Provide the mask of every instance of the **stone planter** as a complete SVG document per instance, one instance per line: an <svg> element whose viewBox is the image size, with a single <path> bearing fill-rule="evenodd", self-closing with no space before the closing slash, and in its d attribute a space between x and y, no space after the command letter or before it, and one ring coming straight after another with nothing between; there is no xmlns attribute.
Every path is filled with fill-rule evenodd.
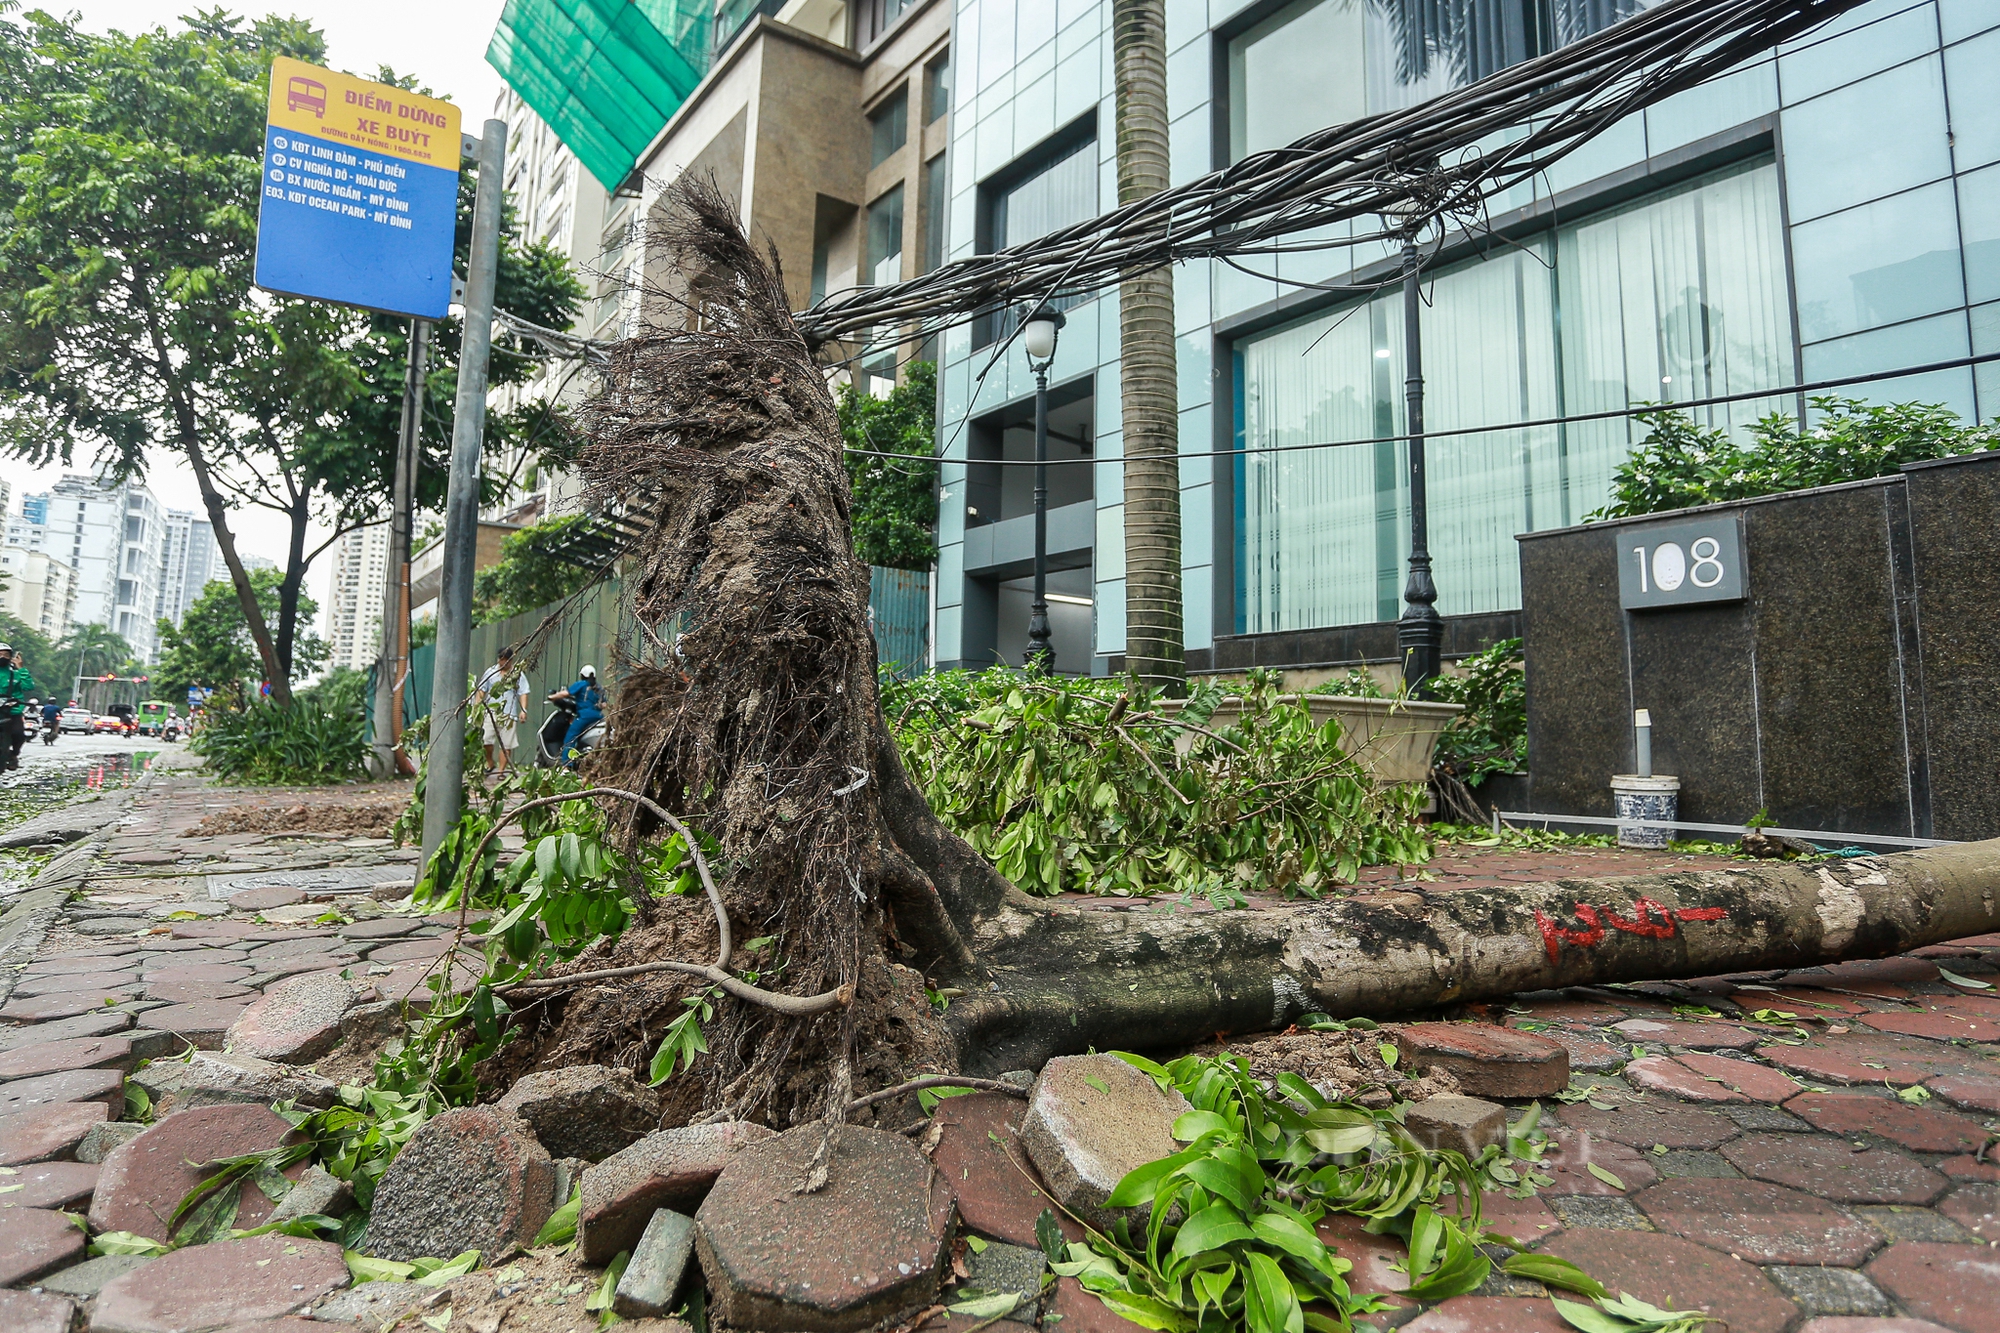
<svg viewBox="0 0 2000 1333"><path fill-rule="evenodd" d="M1438 737L1451 720L1464 709L1460 704L1333 695L1280 695L1281 702L1306 705L1315 726L1322 726L1331 718L1339 721L1341 729L1341 750L1361 762L1380 786L1427 782ZM1241 698L1226 698L1206 726L1217 731L1235 723L1244 710ZM1183 733L1175 745L1183 754L1192 745L1193 733ZM1155 706L1166 712L1178 708L1178 702L1161 700Z"/></svg>

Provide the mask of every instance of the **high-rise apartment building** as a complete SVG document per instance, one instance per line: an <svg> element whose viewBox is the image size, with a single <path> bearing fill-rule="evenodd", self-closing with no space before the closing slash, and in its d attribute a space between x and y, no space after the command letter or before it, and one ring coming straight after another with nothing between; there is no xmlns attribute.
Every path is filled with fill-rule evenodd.
<svg viewBox="0 0 2000 1333"><path fill-rule="evenodd" d="M137 482L113 483L84 475L68 474L49 492L43 549L76 572L76 595L72 619L75 624L104 624L125 639L142 660L152 661L157 651L156 619L166 526L160 506L147 488Z"/></svg>
<svg viewBox="0 0 2000 1333"><path fill-rule="evenodd" d="M223 573L219 550L208 519L189 511L165 510L160 574L156 599L155 618L166 620L178 627L187 610L200 595L206 584Z"/></svg>
<svg viewBox="0 0 2000 1333"><path fill-rule="evenodd" d="M0 570L6 574L5 587L0 589L0 610L15 617L53 642L65 636L69 631L76 593L74 569L44 552L10 544L0 548Z"/></svg>
<svg viewBox="0 0 2000 1333"><path fill-rule="evenodd" d="M350 531L336 543L325 612L325 636L331 648L330 670L344 667L366 671L375 660L381 641L381 606L387 567L389 528L384 522Z"/></svg>

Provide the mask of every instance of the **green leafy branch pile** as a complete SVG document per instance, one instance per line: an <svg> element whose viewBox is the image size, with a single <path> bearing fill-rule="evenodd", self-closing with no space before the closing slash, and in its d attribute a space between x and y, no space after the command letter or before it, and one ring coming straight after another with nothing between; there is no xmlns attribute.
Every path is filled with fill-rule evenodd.
<svg viewBox="0 0 2000 1333"><path fill-rule="evenodd" d="M1214 684L1199 688L1177 708L1167 708L1138 682L1053 678L997 667L982 673L951 672L884 684L884 705L907 768L940 818L1016 884L1031 894L1052 895L1067 890L1136 897L1168 890L1211 894L1268 889L1312 896L1353 880L1363 865L1426 862L1431 846L1417 819L1421 791L1377 787L1361 764L1341 751L1338 722L1316 726L1305 706L1279 698L1276 674L1255 672L1240 688L1245 710L1227 724L1210 723L1226 692Z"/></svg>
<svg viewBox="0 0 2000 1333"><path fill-rule="evenodd" d="M1530 1164L1541 1156L1538 1105L1511 1128L1506 1152L1491 1146L1474 1161L1456 1152L1424 1149L1403 1129L1397 1109L1376 1110L1327 1099L1296 1074L1280 1074L1268 1090L1240 1056L1186 1057L1163 1066L1139 1056L1117 1053L1166 1089L1178 1090L1194 1108L1177 1119L1172 1133L1188 1147L1127 1174L1107 1201L1110 1208L1144 1210L1142 1227L1120 1218L1108 1232L1091 1229L1085 1241L1064 1243L1053 1225L1038 1230L1055 1272L1078 1281L1120 1316L1161 1333L1346 1333L1357 1318L1388 1308L1377 1294L1354 1294L1345 1278L1353 1265L1328 1246L1314 1225L1333 1211L1365 1218L1368 1232L1401 1236L1408 1248L1406 1297L1428 1303L1471 1292L1486 1281L1494 1265L1483 1245L1512 1251L1500 1266L1505 1273L1591 1298L1592 1305L1557 1300L1557 1311L1585 1333L1692 1333L1707 1316L1659 1309L1628 1296L1615 1299L1576 1265L1554 1256L1526 1252L1517 1240L1483 1229L1479 1199L1487 1186L1522 1181L1512 1161Z"/></svg>

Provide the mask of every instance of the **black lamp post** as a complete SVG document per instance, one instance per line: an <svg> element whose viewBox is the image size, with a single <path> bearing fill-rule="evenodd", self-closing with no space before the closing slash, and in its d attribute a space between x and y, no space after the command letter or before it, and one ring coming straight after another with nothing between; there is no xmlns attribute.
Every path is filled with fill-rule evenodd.
<svg viewBox="0 0 2000 1333"><path fill-rule="evenodd" d="M1023 323L1023 345L1036 378L1035 408L1034 541L1033 596L1024 665L1031 669L1051 674L1056 667L1046 597L1047 549L1047 481L1048 407L1047 374L1054 356L1058 335L1065 321L1062 313L1042 303L1029 312Z"/></svg>
<svg viewBox="0 0 2000 1333"><path fill-rule="evenodd" d="M1435 606L1438 594L1433 578L1428 536L1420 317L1420 263L1417 236L1423 221L1422 205L1412 197L1401 207L1388 210L1401 223L1405 350L1406 433L1408 438L1411 521L1411 549L1404 598L1406 605L1396 629L1405 688L1412 696L1428 696L1427 682L1439 673L1444 626Z"/></svg>

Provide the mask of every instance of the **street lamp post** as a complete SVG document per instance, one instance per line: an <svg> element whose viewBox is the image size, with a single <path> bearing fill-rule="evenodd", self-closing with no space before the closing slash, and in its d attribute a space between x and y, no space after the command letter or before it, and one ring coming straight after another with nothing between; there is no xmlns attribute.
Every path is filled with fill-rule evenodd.
<svg viewBox="0 0 2000 1333"><path fill-rule="evenodd" d="M1059 332L1065 321L1062 313L1042 303L1033 309L1024 320L1023 344L1036 380L1035 407L1034 546L1033 596L1024 665L1032 669L1051 674L1056 666L1046 598L1047 551L1047 481L1048 409L1047 374L1053 359Z"/></svg>
<svg viewBox="0 0 2000 1333"><path fill-rule="evenodd" d="M1404 313L1406 421L1410 489L1411 545L1404 599L1406 605L1396 630L1405 688L1413 696L1428 696L1428 682L1438 674L1444 626L1435 606L1437 595L1428 545L1423 393L1420 320L1420 261L1416 235L1424 220L1413 203L1398 215L1403 227L1402 272Z"/></svg>

